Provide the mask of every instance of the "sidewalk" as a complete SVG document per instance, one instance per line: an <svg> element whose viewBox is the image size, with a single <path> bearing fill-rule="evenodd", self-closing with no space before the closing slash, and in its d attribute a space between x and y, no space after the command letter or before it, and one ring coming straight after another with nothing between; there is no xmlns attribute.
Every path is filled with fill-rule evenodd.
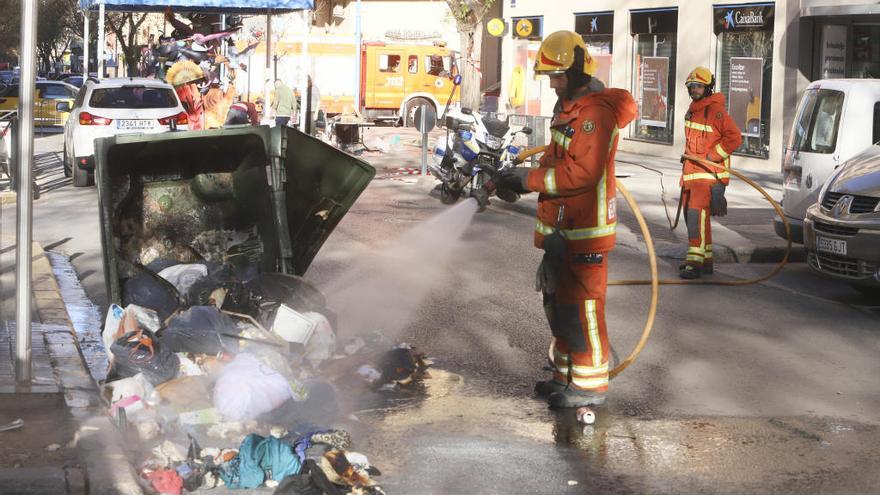
<svg viewBox="0 0 880 495"><path fill-rule="evenodd" d="M138 494L142 492L126 457L122 441L116 429L102 410L96 385L87 368L80 349L79 336L75 333L51 265L40 245L33 243L32 279L33 309L32 338L34 380L30 386L21 386L15 382L13 357L15 333L14 318L14 270L3 271L0 297L3 303L2 316L5 324L0 327L0 342L4 347L0 351L0 423L5 424L17 418L24 419L24 426L19 429L0 433L0 494L80 494L93 493ZM4 235L0 243L0 256L4 266L14 266L14 238Z"/></svg>
<svg viewBox="0 0 880 495"><path fill-rule="evenodd" d="M675 231L671 231L667 213L674 220L680 192L679 181L681 166L678 160L619 151L616 158L616 172L637 203L649 226L658 255L665 258L684 259L687 248L687 233L683 217ZM728 203L728 216L713 218L713 243L716 262L767 263L782 261L786 251L786 241L776 235L773 226L775 211L759 192L746 183L734 177L726 192ZM439 182L430 176L418 180L417 170L420 166L419 132L409 128L370 128L364 139L399 140L400 144L385 153L364 152L361 157L377 168L377 179L392 179L412 182L430 192ZM626 229L618 229L618 243L644 251L645 246L635 217L626 205L623 198L619 197L620 225ZM770 196L779 201L782 195L781 178L770 165L760 169L738 167L734 156L733 166L766 189ZM532 215L536 213L537 195L529 194L512 204L495 199L492 206ZM802 262L806 259L801 245L793 245L789 261ZM431 146L444 132L435 130L428 138Z"/></svg>

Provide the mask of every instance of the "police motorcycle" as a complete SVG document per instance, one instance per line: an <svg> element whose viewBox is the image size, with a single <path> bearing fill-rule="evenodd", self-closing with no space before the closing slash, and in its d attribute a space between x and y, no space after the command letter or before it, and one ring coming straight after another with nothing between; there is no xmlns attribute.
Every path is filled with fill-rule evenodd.
<svg viewBox="0 0 880 495"><path fill-rule="evenodd" d="M497 119L483 116L468 108L452 109L446 115L445 124L447 136L438 140L433 150L434 163L430 165L432 173L441 181L440 190L440 199L445 204L453 204L465 193L468 197L481 188L504 170L515 167L520 149L512 144L517 134L531 134L532 130L527 127L513 133L508 123ZM511 202L516 201L517 195L502 193L501 199Z"/></svg>

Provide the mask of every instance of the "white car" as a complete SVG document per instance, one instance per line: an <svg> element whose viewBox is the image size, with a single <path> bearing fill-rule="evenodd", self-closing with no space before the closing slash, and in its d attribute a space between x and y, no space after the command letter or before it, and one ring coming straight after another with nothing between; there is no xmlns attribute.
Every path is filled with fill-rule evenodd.
<svg viewBox="0 0 880 495"><path fill-rule="evenodd" d="M58 103L58 111L72 112L64 127L64 145L63 160L65 176L73 176L73 185L79 187L86 186L93 182L95 162L94 139L123 134L151 134L188 129L188 116L172 86L160 80L143 78L94 79L90 77L81 88L71 108L67 102Z"/></svg>

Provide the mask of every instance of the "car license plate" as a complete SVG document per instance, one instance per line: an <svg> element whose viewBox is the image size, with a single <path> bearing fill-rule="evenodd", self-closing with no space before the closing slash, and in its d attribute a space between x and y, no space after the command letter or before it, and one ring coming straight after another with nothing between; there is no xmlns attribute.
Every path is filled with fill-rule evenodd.
<svg viewBox="0 0 880 495"><path fill-rule="evenodd" d="M117 120L117 128L123 130L135 130L152 129L152 121L148 120Z"/></svg>
<svg viewBox="0 0 880 495"><path fill-rule="evenodd" d="M817 250L839 255L847 255L847 241L843 240L833 239L821 237L817 237Z"/></svg>

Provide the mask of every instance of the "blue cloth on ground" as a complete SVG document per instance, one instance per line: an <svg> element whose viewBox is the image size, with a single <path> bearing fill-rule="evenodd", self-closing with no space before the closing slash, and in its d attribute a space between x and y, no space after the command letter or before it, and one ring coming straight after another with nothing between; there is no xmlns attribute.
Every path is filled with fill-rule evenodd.
<svg viewBox="0 0 880 495"><path fill-rule="evenodd" d="M262 485L268 479L279 481L283 480L286 476L298 474L301 469L301 461L290 445L272 437L265 437L255 434L250 434L244 440L241 445L237 456L221 467L219 475L230 489L255 488Z"/></svg>

